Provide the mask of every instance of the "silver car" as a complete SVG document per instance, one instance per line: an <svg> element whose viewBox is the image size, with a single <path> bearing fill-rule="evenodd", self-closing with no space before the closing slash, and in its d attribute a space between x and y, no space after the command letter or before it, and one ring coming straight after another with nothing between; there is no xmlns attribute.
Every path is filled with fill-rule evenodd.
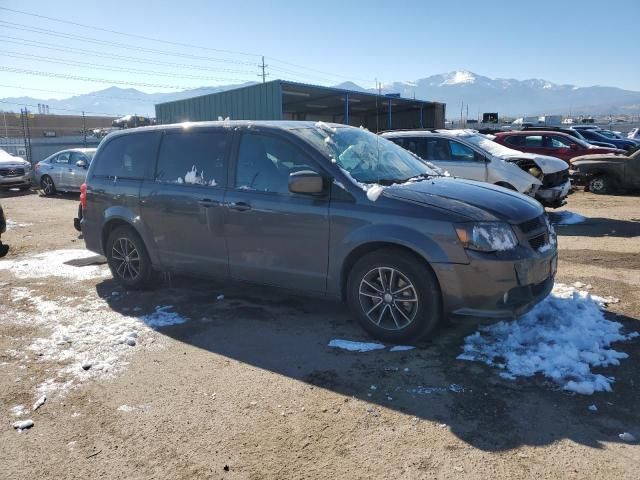
<svg viewBox="0 0 640 480"><path fill-rule="evenodd" d="M82 184L85 180L88 167L92 160L96 150L95 148L75 148L58 152L35 164L34 169L34 184L39 185L44 194L48 196L53 194L57 191L79 191Z"/></svg>

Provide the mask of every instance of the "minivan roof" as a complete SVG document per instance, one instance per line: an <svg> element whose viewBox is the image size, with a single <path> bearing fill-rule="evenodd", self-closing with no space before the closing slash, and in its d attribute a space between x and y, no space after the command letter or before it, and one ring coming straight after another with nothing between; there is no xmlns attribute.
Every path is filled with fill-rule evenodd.
<svg viewBox="0 0 640 480"><path fill-rule="evenodd" d="M269 120L271 121L235 120L222 120L220 121L208 121L186 122L139 127L117 131L109 134L110 137L115 136L160 130L181 128L185 129L215 127L231 128L238 127L267 127L276 129L289 130L304 128L315 128L319 122L309 121ZM322 122L332 128L345 127L351 127L345 124Z"/></svg>

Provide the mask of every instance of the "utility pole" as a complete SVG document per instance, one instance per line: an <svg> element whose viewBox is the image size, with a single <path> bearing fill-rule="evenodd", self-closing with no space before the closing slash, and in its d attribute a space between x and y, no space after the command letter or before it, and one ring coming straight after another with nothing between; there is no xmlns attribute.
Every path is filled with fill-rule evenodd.
<svg viewBox="0 0 640 480"><path fill-rule="evenodd" d="M85 113L86 112L82 111L82 119L83 139L83 144L86 149L87 146L87 141L86 128Z"/></svg>
<svg viewBox="0 0 640 480"><path fill-rule="evenodd" d="M27 159L31 164L32 162L31 137L30 133L29 120L29 113L26 107L25 109L25 119L27 138Z"/></svg>
<svg viewBox="0 0 640 480"><path fill-rule="evenodd" d="M5 137L8 138L8 131L6 117L6 113L3 109L3 115L4 125L5 133Z"/></svg>
<svg viewBox="0 0 640 480"><path fill-rule="evenodd" d="M258 77L262 77L262 83L266 83L266 77L270 74L266 73L266 68L269 66L265 64L265 58L266 57L262 56L262 63L258 65L262 72L259 75L258 73Z"/></svg>

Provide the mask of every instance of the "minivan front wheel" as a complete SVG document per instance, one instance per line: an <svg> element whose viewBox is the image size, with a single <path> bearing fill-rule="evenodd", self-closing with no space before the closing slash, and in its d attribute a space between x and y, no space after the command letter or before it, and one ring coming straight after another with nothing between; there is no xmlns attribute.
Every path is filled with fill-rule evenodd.
<svg viewBox="0 0 640 480"><path fill-rule="evenodd" d="M152 286L155 279L155 275L145 246L141 238L131 227L126 226L122 226L115 229L110 233L105 248L105 252L110 269L114 278L121 284L127 288L132 289L144 289Z"/></svg>
<svg viewBox="0 0 640 480"><path fill-rule="evenodd" d="M437 325L440 318L440 291L434 275L424 263L410 253L394 249L373 251L365 255L356 262L348 278L347 295L349 306L363 328L373 336L383 341L394 342L417 341L427 336Z"/></svg>

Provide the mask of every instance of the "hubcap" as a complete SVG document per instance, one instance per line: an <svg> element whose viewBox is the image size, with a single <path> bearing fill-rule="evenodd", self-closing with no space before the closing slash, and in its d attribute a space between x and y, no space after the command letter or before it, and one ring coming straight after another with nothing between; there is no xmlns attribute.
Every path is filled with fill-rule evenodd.
<svg viewBox="0 0 640 480"><path fill-rule="evenodd" d="M418 308L418 297L415 287L408 278L400 271L390 267L378 267L371 270L363 276L359 288L359 298L361 307L367 318L377 326L387 330L397 330L404 329L414 321Z"/></svg>
<svg viewBox="0 0 640 480"><path fill-rule="evenodd" d="M134 244L127 238L119 238L114 243L112 248L111 257L114 268L117 274L124 280L135 280L140 274L140 256Z"/></svg>
<svg viewBox="0 0 640 480"><path fill-rule="evenodd" d="M602 179L598 178L591 181L590 189L594 191L598 191L602 190L604 186L604 182Z"/></svg>

